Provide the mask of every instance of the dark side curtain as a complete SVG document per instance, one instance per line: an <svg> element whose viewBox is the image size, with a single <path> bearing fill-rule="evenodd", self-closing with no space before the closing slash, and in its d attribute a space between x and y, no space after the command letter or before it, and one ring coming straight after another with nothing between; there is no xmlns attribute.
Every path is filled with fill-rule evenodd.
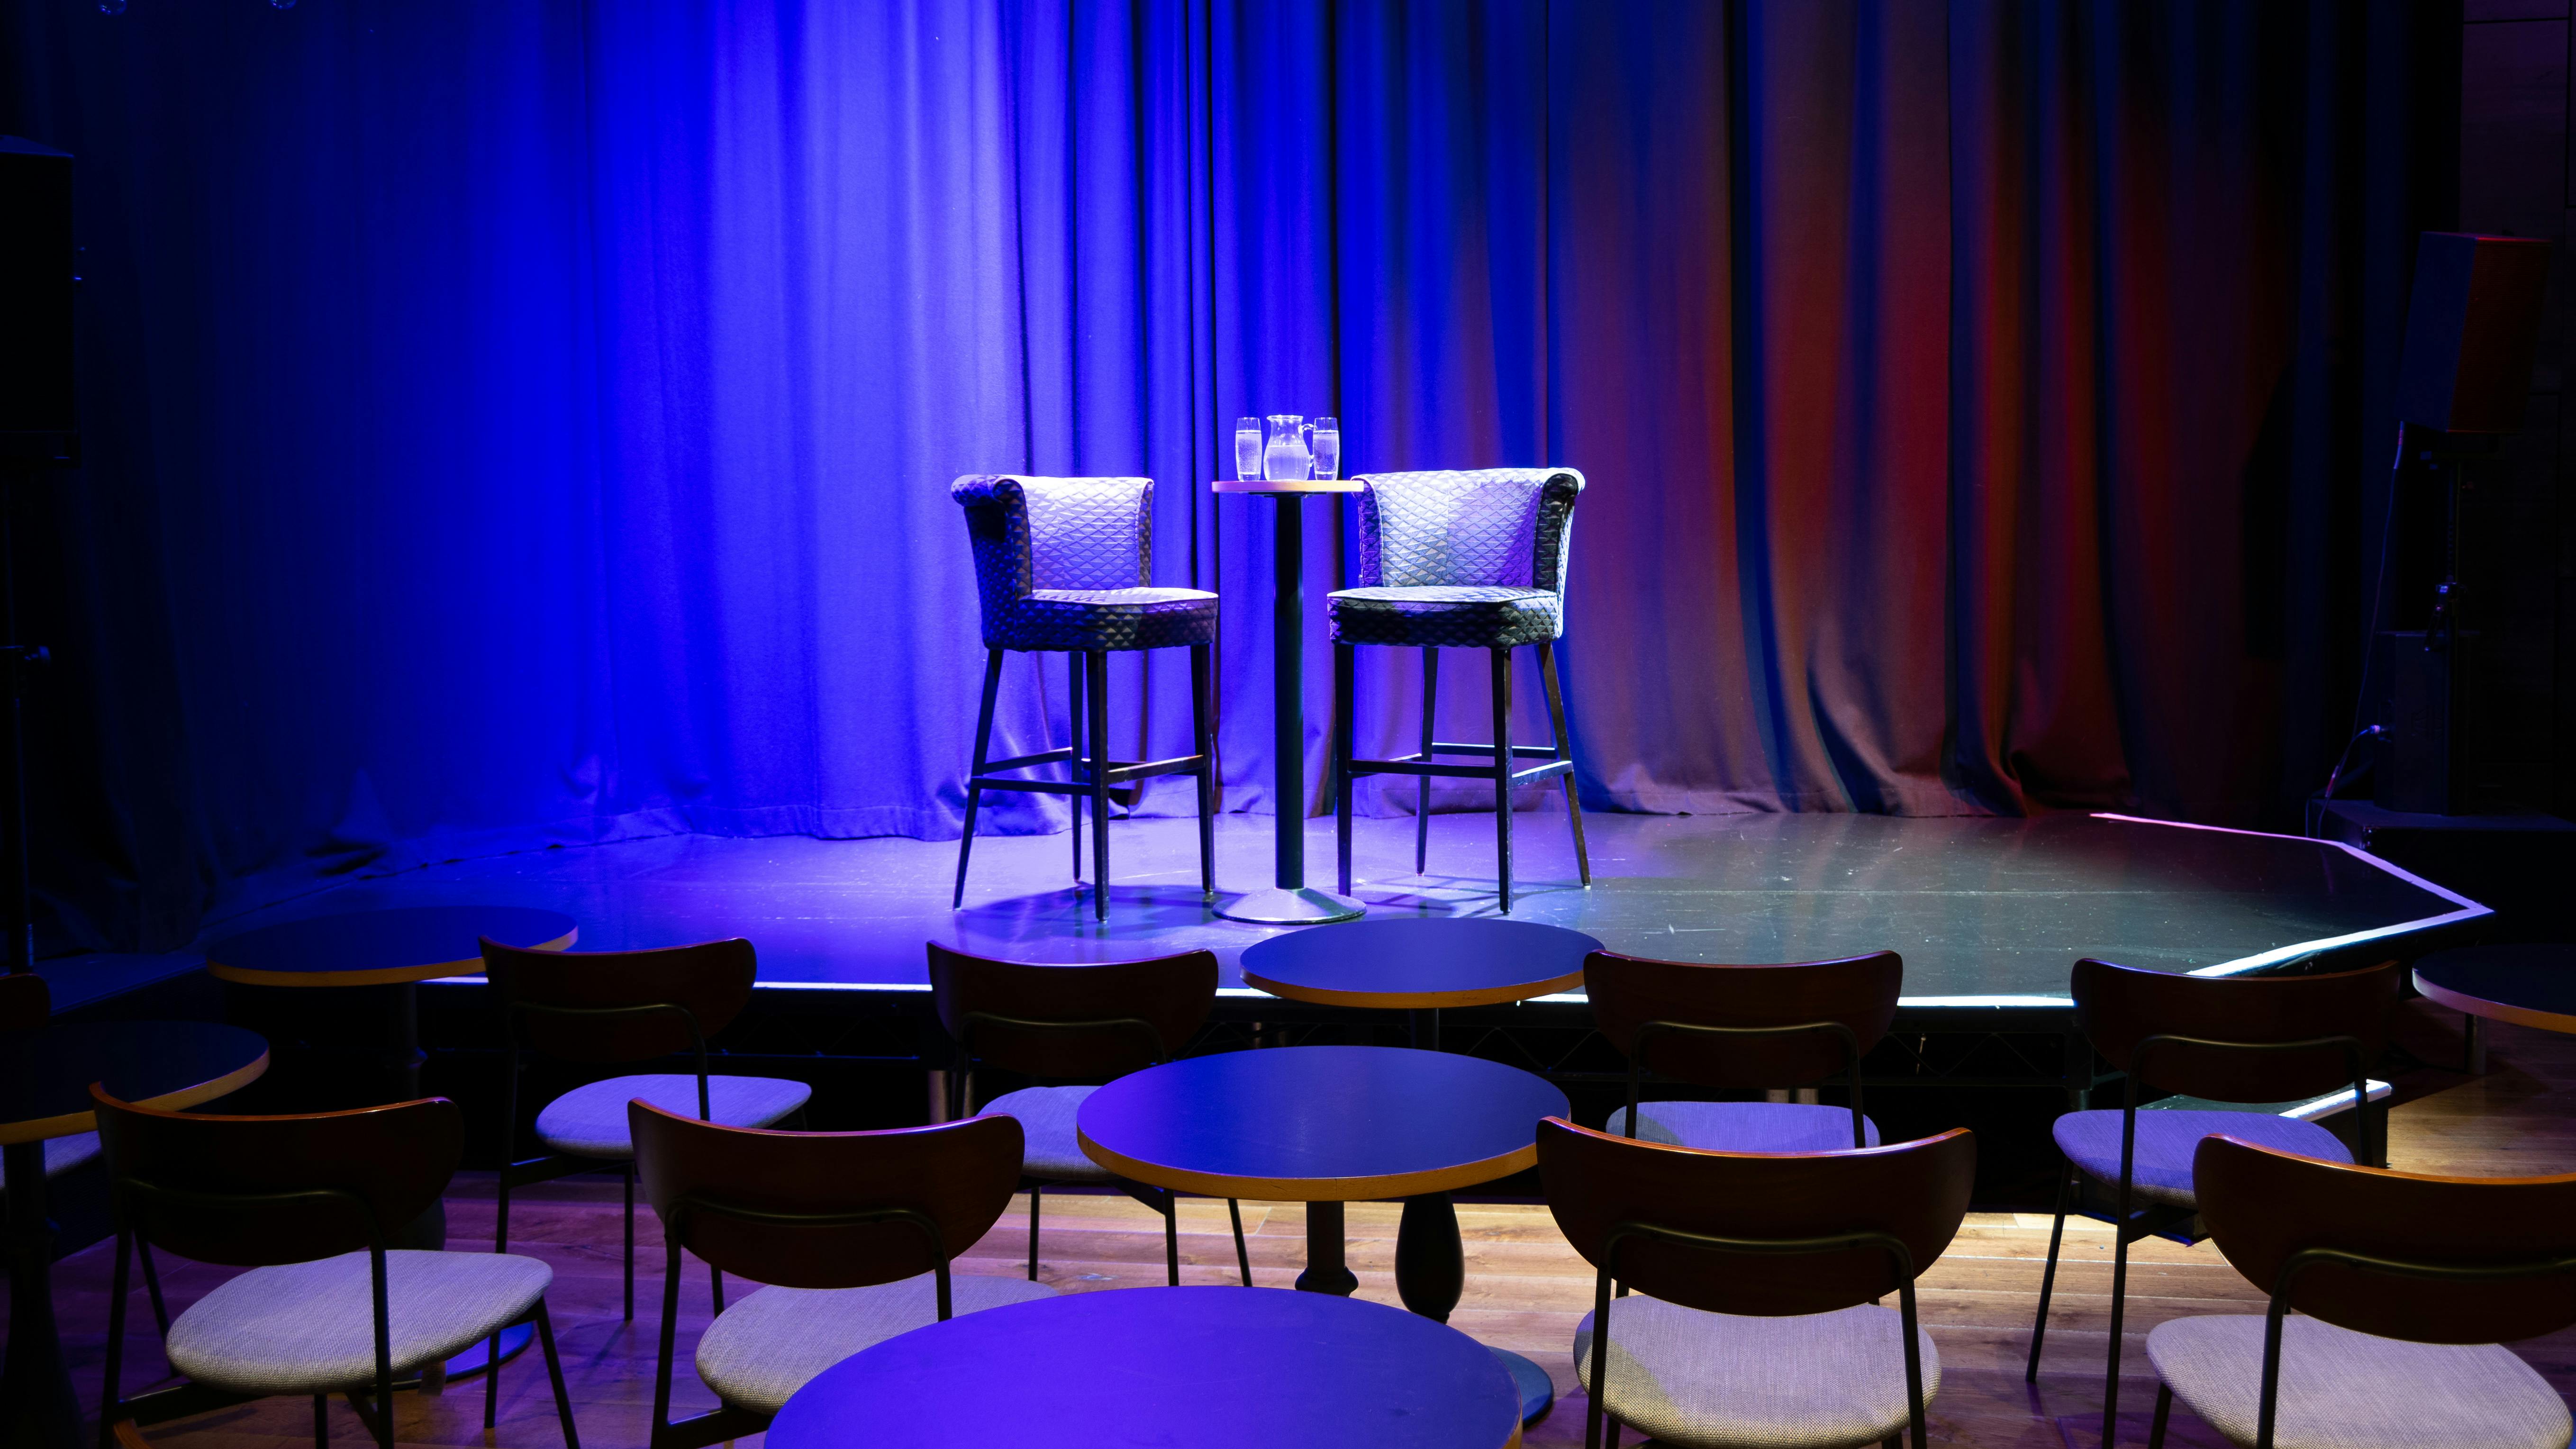
<svg viewBox="0 0 2576 1449"><path fill-rule="evenodd" d="M50 947L168 947L217 915L348 875L473 854L673 832L954 835L981 659L964 530L944 488L960 472L1144 473L1157 478L1156 581L1220 590L1227 805L1269 809L1268 505L1209 497L1238 414L1337 414L1351 470L1567 463L1592 482L1576 515L1566 670L1582 792L1594 809L1979 812L2101 806L2254 821L2313 784L2347 707L2409 236L2441 221L2454 58L2438 7L2357 4L1615 3L1116 4L429 0L16 3L5 127L80 155L85 468L20 492L30 630L62 659L38 707L40 874ZM1180 752L1187 672L1179 658L1116 664L1127 744ZM1418 662L1371 650L1360 677L1364 753L1411 737ZM1062 729L1063 661L1015 658L1005 678L1005 749ZM1353 564L1347 519L1310 532L1311 659L1323 659L1320 598ZM1458 661L1444 730L1481 738L1481 668ZM1309 671L1308 798L1321 802L1327 669ZM998 828L1061 829L1051 803L1018 799ZM1545 729L1526 687L1516 736Z"/></svg>

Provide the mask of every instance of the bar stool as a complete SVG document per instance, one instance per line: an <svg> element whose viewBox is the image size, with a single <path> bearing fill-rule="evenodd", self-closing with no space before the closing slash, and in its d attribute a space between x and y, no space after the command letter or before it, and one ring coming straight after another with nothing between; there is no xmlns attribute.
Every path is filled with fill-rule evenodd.
<svg viewBox="0 0 2576 1449"><path fill-rule="evenodd" d="M1082 1101L1107 1080L1171 1060L1187 1044L1211 1011L1219 979L1218 962L1207 950L1136 962L1051 965L1009 962L971 956L928 942L928 972L939 1019L967 1061L1040 1078L1068 1079L1093 1085L1034 1085L986 1101L980 1115L1014 1116L1026 1133L1022 1175L1030 1206L1027 1278L1037 1279L1041 1191L1049 1182L1111 1184L1163 1215L1165 1227L1168 1283L1178 1287L1177 1193L1120 1178L1090 1160L1078 1144L1076 1117ZM1248 1253L1237 1199L1227 1199L1242 1282L1251 1287ZM950 1076L951 1111L965 1114L965 1072Z"/></svg>
<svg viewBox="0 0 2576 1449"><path fill-rule="evenodd" d="M1878 1128L1864 1114L1860 1063L1889 1031L1901 992L1903 961L1894 951L1822 962L1753 966L1668 962L1603 951L1586 956L1583 981L1600 1031L1628 1058L1628 1105L1607 1120L1611 1134L1683 1146L1744 1152L1803 1152L1878 1145ZM1647 1069L1702 1086L1732 1091L1806 1087L1842 1074L1848 1083L1849 1109L1792 1102L1639 1102L1642 1075Z"/></svg>
<svg viewBox="0 0 2576 1449"><path fill-rule="evenodd" d="M1110 788L1172 773L1197 776L1203 899L1213 902L1214 745L1211 652L1218 625L1218 595L1200 590L1151 587L1151 479L965 475L952 484L951 497L965 509L977 574L983 638L988 650L952 907L961 906L982 792L997 790L1063 795L1071 802L1074 879L1081 881L1084 800L1093 805L1094 917L1105 922L1109 861L1107 827ZM1110 652L1190 648L1194 753L1147 763L1108 758L1107 662ZM995 762L988 754L1004 654L1011 650L1067 652L1070 746ZM1057 763L1067 765L1067 780L1036 780L1008 773Z"/></svg>
<svg viewBox="0 0 2576 1449"><path fill-rule="evenodd" d="M2149 1235L2186 1230L2200 1211L2193 1165L2200 1141L2217 1132L2308 1157L2348 1162L2377 1156L2370 1129L2367 1072L2384 1051L2401 978L2394 960L2356 971L2302 976L2206 977L2126 967L2087 958L2075 963L2070 982L2077 1024L2098 1054L2126 1075L2122 1108L2069 1112L2057 1118L2051 1132L2069 1166L2060 1188L2025 1376L2035 1384L2066 1215L2081 1181L2088 1177L2115 1190L2115 1249L2103 1422L2103 1443L2111 1443L2116 1423L2128 1246ZM2342 1087L2355 1092L2353 1142L2348 1145L2322 1125L2261 1112L2138 1108L2142 1085L2221 1103L2269 1104L2320 1096Z"/></svg>
<svg viewBox="0 0 2576 1449"><path fill-rule="evenodd" d="M1925 1406L1940 1386L1940 1355L1918 1322L1916 1283L1951 1243L1968 1207L1977 1156L1967 1129L1887 1147L1790 1154L1727 1153L1639 1142L1548 1118L1538 1125L1538 1164L1551 1213L1568 1240L1596 1269L1593 1309L1578 1325L1572 1349L1577 1375L1589 1392L1585 1443L1595 1449L1606 1413L1612 1449L1624 1422L1669 1445L1839 1448L1894 1440L1909 1427L1916 1449L1926 1444ZM1874 1302L1891 1293L1900 1299L1895 1311ZM1614 1283L1639 1295L1613 1298Z"/></svg>
<svg viewBox="0 0 2576 1449"><path fill-rule="evenodd" d="M709 1074L706 1044L747 1006L756 977L756 955L748 940L734 939L657 949L580 953L507 947L488 938L482 941L487 979L501 999L507 1053L501 1129L505 1163L498 1181L494 1252L506 1250L512 1188L585 1172L618 1169L624 1178L624 1317L634 1318L634 1150L627 1128L627 1103L633 1098L727 1125L763 1128L800 1114L812 1091L797 1080ZM691 1052L693 1072L614 1076L587 1084L550 1100L537 1114L533 1129L545 1155L518 1159L518 1093L523 1045L549 1057L586 1064L626 1064ZM723 1309L721 1276L712 1279L716 1307Z"/></svg>
<svg viewBox="0 0 2576 1449"><path fill-rule="evenodd" d="M392 1385L516 1324L533 1323L543 1349L566 1447L578 1449L577 1434L544 1297L553 1273L541 1260L507 1254L408 1250L388 1247L443 1193L462 1153L462 1115L451 1101L433 1098L352 1111L284 1116L223 1116L161 1111L121 1102L94 1085L92 1095L111 1170L118 1238L101 1414L101 1444L118 1443L117 1424L143 1425L276 1395L312 1395L316 1449L328 1449L327 1397L341 1392L384 1449L395 1443ZM129 1245L152 1242L190 1260L248 1268L182 1312L167 1331L164 1353L187 1382L130 1400L120 1394ZM485 1384L485 1429L496 1423L499 1365L494 1363Z"/></svg>
<svg viewBox="0 0 2576 1449"><path fill-rule="evenodd" d="M2192 1164L2203 1220L2222 1255L2271 1299L2266 1315L2203 1315L2170 1319L2151 1330L2146 1347L2160 1381L2149 1449L2160 1449L2175 1398L2236 1445L2270 1449L2279 1435L2303 1445L2476 1446L2480 1449L2536 1449L2567 1444L2572 1425L2567 1403L2546 1378L2501 1342L2533 1339L2576 1324L2576 1176L2488 1179L2424 1176L2297 1156L2222 1135L2201 1139Z"/></svg>
<svg viewBox="0 0 2576 1449"><path fill-rule="evenodd" d="M1508 915L1512 901L1512 787L1561 777L1582 881L1588 887L1589 867L1558 674L1555 642L1562 634L1571 512L1586 482L1573 468L1381 473L1359 477L1360 585L1327 596L1335 659L1334 781L1340 891L1352 890L1352 779L1365 774L1404 774L1417 776L1415 872L1426 867L1430 780L1435 777L1491 779L1495 788L1500 909ZM1355 648L1363 645L1420 648L1423 656L1423 712L1419 752L1390 760L1354 759ZM1439 648L1479 648L1489 653L1494 738L1491 744L1444 743L1434 740ZM1514 746L1510 739L1511 651L1521 645L1536 646L1555 741L1552 746ZM1443 754L1490 756L1491 765L1440 763ZM1515 770L1516 759L1543 759L1546 763Z"/></svg>
<svg viewBox="0 0 2576 1449"><path fill-rule="evenodd" d="M814 1375L876 1343L961 1313L1054 1296L1051 1285L951 1272L951 1259L974 1245L1007 1209L1018 1175L1023 1141L1018 1122L998 1117L888 1131L824 1133L747 1130L700 1122L637 1100L628 1109L646 1194L665 1227L667 1263L649 1449L690 1449L766 1430L777 1411ZM669 1421L682 1250L721 1270L766 1285L722 1311L697 1343L694 1367L723 1407L677 1423Z"/></svg>

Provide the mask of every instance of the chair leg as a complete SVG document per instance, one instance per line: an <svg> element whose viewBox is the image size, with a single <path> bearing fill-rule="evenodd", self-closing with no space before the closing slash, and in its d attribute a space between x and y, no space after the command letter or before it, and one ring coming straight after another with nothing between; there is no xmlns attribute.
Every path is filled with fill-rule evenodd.
<svg viewBox="0 0 2576 1449"><path fill-rule="evenodd" d="M1080 651L1068 651L1067 658L1069 742L1071 751L1069 777L1079 783L1086 759L1085 742L1084 657ZM1085 804L1082 794L1068 795L1071 812L1071 844L1074 881L1083 880L1083 833Z"/></svg>
<svg viewBox="0 0 2576 1449"><path fill-rule="evenodd" d="M1509 915L1512 903L1512 794L1510 780L1512 765L1509 720L1511 684L1511 655L1508 647L1491 650L1491 683L1494 743L1498 881L1501 914Z"/></svg>
<svg viewBox="0 0 2576 1449"><path fill-rule="evenodd" d="M721 1272L710 1264L711 1298L713 1312L720 1316L725 1310L725 1300Z"/></svg>
<svg viewBox="0 0 2576 1449"><path fill-rule="evenodd" d="M1180 1286L1179 1259L1177 1244L1177 1211L1178 1193L1166 1191L1163 1207L1164 1213L1168 1285L1175 1287Z"/></svg>
<svg viewBox="0 0 2576 1449"><path fill-rule="evenodd" d="M497 1428L498 1378L501 1370L500 1333L496 1332L486 1340L484 1427L488 1432Z"/></svg>
<svg viewBox="0 0 2576 1449"><path fill-rule="evenodd" d="M2152 1421L2148 1449L2162 1449L2167 1427L2173 1395L2169 1385L2160 1384Z"/></svg>
<svg viewBox="0 0 2576 1449"><path fill-rule="evenodd" d="M1195 751L1202 759L1197 773L1199 849L1204 903L1214 903L1214 825L1216 776L1212 660L1212 645L1203 644L1190 646Z"/></svg>
<svg viewBox="0 0 2576 1449"><path fill-rule="evenodd" d="M2102 1449L2110 1449L2114 1442L2124 1344L2122 1339L2125 1301L2125 1280L2129 1243L2127 1215L2124 1210L2115 1223L2115 1250L2102 1426ZM2125 1209L2127 1193L2121 1193Z"/></svg>
<svg viewBox="0 0 2576 1449"><path fill-rule="evenodd" d="M981 787L971 782L983 775L989 755L989 743L1005 652L996 648L988 650L988 660L981 695L972 769L970 775L952 904L952 910L960 908L977 821ZM632 1319L631 1293L627 1316Z"/></svg>
<svg viewBox="0 0 2576 1449"><path fill-rule="evenodd" d="M1550 714L1556 759L1571 762L1571 748L1558 673L1555 640L1541 644L1539 657L1543 684ZM1580 882L1587 887L1590 883L1588 856L1583 820L1573 773L1569 771L1560 777L1576 849Z"/></svg>
<svg viewBox="0 0 2576 1449"><path fill-rule="evenodd" d="M1238 1257L1242 1285L1248 1287L1253 1286L1246 1241L1241 1218L1239 1200L1228 1198L1228 1205Z"/></svg>
<svg viewBox="0 0 2576 1449"><path fill-rule="evenodd" d="M1030 1189L1030 1208L1027 1276L1029 1281L1036 1282L1038 1277L1040 1218L1040 1198L1042 1184L1032 1182Z"/></svg>
<svg viewBox="0 0 2576 1449"><path fill-rule="evenodd" d="M316 1394L313 1398L313 1428L315 1449L328 1449L330 1438L328 1415L328 1395Z"/></svg>
<svg viewBox="0 0 2576 1449"><path fill-rule="evenodd" d="M1091 827L1094 865L1093 900L1096 921L1106 922L1109 875L1109 785L1107 780L1111 754L1108 724L1108 651L1096 650L1087 653L1088 680L1086 690L1090 727L1091 763L1089 773L1093 806Z"/></svg>
<svg viewBox="0 0 2576 1449"><path fill-rule="evenodd" d="M1434 724L1439 658L1437 647L1424 647L1423 652L1423 687L1420 744L1421 762L1429 763L1435 739ZM1417 776L1417 829L1415 875L1422 875L1427 867L1427 830L1430 775Z"/></svg>
<svg viewBox="0 0 2576 1449"><path fill-rule="evenodd" d="M547 1307L541 1297L536 1308L538 1337L544 1353L566 1449L579 1449L577 1432Z"/></svg>
<svg viewBox="0 0 2576 1449"><path fill-rule="evenodd" d="M1352 891L1352 847L1353 815L1351 762L1353 757L1355 666L1355 646L1337 641L1334 645L1334 693L1332 747L1332 787L1334 793L1339 892L1347 897Z"/></svg>
<svg viewBox="0 0 2576 1449"><path fill-rule="evenodd" d="M149 1300L159 1333L166 1342L169 1333L170 1321L161 1284L149 1245L138 1237L136 1245Z"/></svg>
<svg viewBox="0 0 2576 1449"><path fill-rule="evenodd" d="M624 1203L623 1265L624 1279L623 1311L625 1320L631 1322L635 1315L635 1210L636 1166L633 1159L628 1159L623 1168Z"/></svg>
<svg viewBox="0 0 2576 1449"><path fill-rule="evenodd" d="M2074 1167L2070 1164L2060 1184L2051 1238L2038 1299L2038 1306L2025 1375L2026 1382L2035 1384L2040 1360L2055 1271L2058 1264L2064 1226L2076 1180Z"/></svg>

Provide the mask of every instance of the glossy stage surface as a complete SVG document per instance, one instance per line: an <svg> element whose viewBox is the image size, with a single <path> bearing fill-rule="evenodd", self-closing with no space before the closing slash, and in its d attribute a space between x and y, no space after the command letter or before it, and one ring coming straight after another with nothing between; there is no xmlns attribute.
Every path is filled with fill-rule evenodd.
<svg viewBox="0 0 2576 1449"><path fill-rule="evenodd" d="M1283 1201L1379 1200L1463 1189L1511 1174L1535 1162L1535 1129L1542 1118L1568 1112L1565 1094L1540 1077L1502 1064L1460 1054L1377 1046L1299 1046L1188 1058L1121 1077L1083 1099L1076 1124L1085 1152L1112 1170L1155 1185L1208 1195Z"/></svg>
<svg viewBox="0 0 2576 1449"><path fill-rule="evenodd" d="M1416 1315L1362 1300L1268 1288L1190 1286L1071 1294L972 1313L903 1334L850 1357L814 1378L783 1407L766 1435L770 1449L851 1449L864 1445L942 1445L961 1449L1165 1445L1369 1445L1400 1449L1503 1449L1520 1437L1513 1383L1490 1351L1468 1335Z"/></svg>
<svg viewBox="0 0 2576 1449"><path fill-rule="evenodd" d="M1552 804L1529 812L1516 833L1516 919L1567 926L1622 952L1684 960L1758 962L1827 958L1891 948L1904 954L1909 1003L2064 1003L2068 966L2081 955L2170 970L2236 969L2294 957L2322 942L2470 919L2484 911L2338 844L2099 817L1908 819L1868 815L1645 816L1590 812L1595 887L1576 887L1570 841ZM484 858L360 881L228 921L209 934L220 938L279 921L381 907L505 904L561 911L579 920L581 950L638 947L743 935L757 944L762 985L923 989L927 938L982 955L1038 960L1130 959L1200 947L1216 953L1232 990L1243 948L1285 931L1219 920L1198 899L1194 826L1187 817L1114 822L1111 919L1096 925L1070 877L1063 834L981 838L964 910L949 910L955 842L680 835ZM1413 916L1495 916L1491 816L1453 813L1431 820L1431 875L1413 876L1410 818L1357 822L1356 887L1374 922ZM196 968L203 955L44 962L59 1008L122 984ZM1218 879L1224 896L1268 885L1272 868L1271 817L1233 813L1218 822ZM1331 821L1309 822L1308 860L1332 860Z"/></svg>

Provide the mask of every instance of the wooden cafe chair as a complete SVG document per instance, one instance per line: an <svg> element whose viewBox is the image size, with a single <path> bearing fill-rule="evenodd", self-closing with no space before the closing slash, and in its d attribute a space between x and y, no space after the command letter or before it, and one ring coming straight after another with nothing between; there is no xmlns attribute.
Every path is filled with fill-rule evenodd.
<svg viewBox="0 0 2576 1449"><path fill-rule="evenodd" d="M1860 1062L1890 1030L1902 984L1902 960L1895 951L1819 962L1753 966L1669 962L1600 951L1587 955L1583 973L1597 1028L1628 1060L1627 1107L1614 1111L1606 1125L1612 1134L1675 1145L1744 1152L1794 1152L1877 1145L1879 1129L1865 1116ZM1791 1102L1639 1102L1643 1074L1649 1071L1708 1088L1738 1091L1804 1087L1842 1076L1849 1097L1847 1108Z"/></svg>
<svg viewBox="0 0 2576 1449"><path fill-rule="evenodd" d="M542 1260L500 1253L425 1251L389 1247L442 1195L462 1152L462 1115L451 1101L437 1098L338 1112L281 1116L229 1116L161 1111L120 1101L92 1087L110 1170L117 1242L101 1412L101 1449L151 1423L271 1396L311 1395L316 1449L327 1449L327 1397L342 1393L384 1449L394 1446L393 1385L519 1323L533 1323L543 1349L566 1447L579 1445L545 1300L553 1272ZM120 1389L130 1249L146 1242L195 1261L247 1269L201 1298L170 1324L163 1351L185 1383L128 1400ZM485 1383L485 1426L497 1421L498 1363Z"/></svg>
<svg viewBox="0 0 2576 1449"><path fill-rule="evenodd" d="M2385 1049L2400 982L2394 961L2354 971L2304 975L2208 977L2134 968L2088 959L2075 963L2070 982L2077 1024L2098 1054L2126 1076L2122 1107L2061 1114L2051 1131L2068 1167L2061 1181L2025 1377L2035 1384L2067 1213L2086 1178L2112 1189L2115 1241L2102 1433L2107 1445L2116 1425L2129 1244L2154 1234L2187 1232L2200 1208L2193 1166L2198 1143L2216 1132L2305 1156L2343 1161L2376 1159L2366 1075ZM2320 1124L2258 1111L2141 1109L2141 1091L2155 1089L2220 1103L2272 1104L2322 1096L2342 1087L2355 1093L2351 1144Z"/></svg>
<svg viewBox="0 0 2576 1449"><path fill-rule="evenodd" d="M2236 1446L2328 1445L2367 1449L2557 1449L2576 1429L2563 1396L2503 1341L2533 1338L2576 1324L2576 1176L2486 1179L2426 1176L2299 1156L2223 1135L2198 1142L2193 1167L2201 1215L2221 1254L2270 1299L2262 1315L2198 1315L2161 1322L2148 1336L2147 1351L2160 1381L2150 1449L2160 1449L2176 1398Z"/></svg>
<svg viewBox="0 0 2576 1449"><path fill-rule="evenodd" d="M1605 1417L1612 1449L1624 1423L1671 1445L1839 1449L1911 1435L1917 1449L1926 1443L1926 1405L1940 1386L1940 1356L1918 1321L1916 1282L1951 1243L1968 1207L1977 1156L1968 1130L1889 1146L1787 1154L1722 1152L1638 1141L1548 1118L1538 1126L1538 1164L1550 1210L1570 1243L1597 1269L1592 1312L1579 1324L1572 1347L1577 1375L1587 1390L1586 1449L1599 1449ZM1614 1281L1634 1294L1613 1299Z"/></svg>
<svg viewBox="0 0 2576 1449"><path fill-rule="evenodd" d="M640 1100L630 1104L631 1129L646 1195L664 1225L667 1261L649 1449L688 1449L763 1431L784 1403L813 1376L873 1344L960 1313L1054 1296L1054 1287L1011 1278L952 1274L951 1260L982 1237L1007 1209L1018 1178L1023 1135L1013 1119L988 1117L919 1128L833 1133L743 1129L694 1120ZM694 1367L722 1407L674 1424L670 1412L682 1250L720 1270L765 1285L721 1311L697 1344Z"/></svg>
<svg viewBox="0 0 2576 1449"><path fill-rule="evenodd" d="M657 949L599 952L532 950L481 941L488 982L500 998L507 1052L502 1119L504 1165L498 1181L494 1251L507 1250L511 1189L578 1173L616 1168L624 1177L624 1317L635 1317L635 1168L625 1105L634 1098L726 1125L766 1127L796 1116L812 1093L801 1080L710 1074L706 1044L748 1005L756 978L756 956L748 940L733 939ZM520 1159L519 1096L523 1049L581 1064L633 1064L688 1052L692 1071L609 1076L550 1099L536 1114L533 1129L541 1154ZM724 1306L720 1277L712 1284L716 1309Z"/></svg>
<svg viewBox="0 0 2576 1449"><path fill-rule="evenodd" d="M1211 952L1195 951L1145 961L1086 964L1018 963L971 956L932 942L927 945L929 974L938 1018L969 1065L986 1065L1038 1078L1090 1085L1033 1085L985 1101L980 1113L1018 1119L1027 1139L1021 1175L1029 1197L1028 1278L1037 1279L1042 1188L1052 1183L1112 1184L1163 1215L1168 1283L1180 1286L1176 1192L1121 1179L1087 1158L1078 1144L1075 1119L1081 1104L1101 1082L1173 1059L1202 1026L1214 1004L1220 970ZM1238 1199L1227 1199L1242 1283L1252 1285ZM965 1115L965 1072L951 1074L952 1115Z"/></svg>

